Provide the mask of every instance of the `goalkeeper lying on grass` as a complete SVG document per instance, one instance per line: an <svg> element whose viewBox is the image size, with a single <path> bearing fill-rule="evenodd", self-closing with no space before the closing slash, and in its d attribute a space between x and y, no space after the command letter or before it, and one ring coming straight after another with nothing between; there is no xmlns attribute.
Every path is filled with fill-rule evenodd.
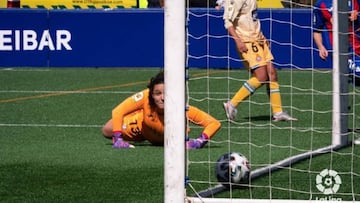
<svg viewBox="0 0 360 203"><path fill-rule="evenodd" d="M132 141L139 142L147 140L154 145L164 145L164 76L163 72L159 72L155 77L151 78L148 88L131 96L126 99L113 109L112 114L112 118L103 126L102 133L107 138L112 138L113 144L113 148L131 148L135 147L127 142ZM208 114L193 106L189 106L187 113L187 117L191 123L204 127L201 135L195 139L191 139L186 142L187 149L198 149L204 147L210 138L211 139L220 128L221 124L218 120Z"/></svg>

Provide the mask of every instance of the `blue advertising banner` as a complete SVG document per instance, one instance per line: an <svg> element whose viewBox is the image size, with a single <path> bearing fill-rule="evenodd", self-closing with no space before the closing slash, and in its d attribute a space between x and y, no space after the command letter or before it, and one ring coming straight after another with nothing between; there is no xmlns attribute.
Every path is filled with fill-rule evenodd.
<svg viewBox="0 0 360 203"><path fill-rule="evenodd" d="M124 10L108 11L91 10L73 11L67 11L55 10L49 13L49 26L53 31L60 30L68 30L71 34L71 42L69 43L71 50L64 50L50 52L50 66L62 66L67 67L69 66L86 67L158 67L163 66L164 45L163 22L163 12L137 12Z"/></svg>
<svg viewBox="0 0 360 203"><path fill-rule="evenodd" d="M158 67L163 66L164 45L163 24L163 13L151 11L136 12L136 10L75 10L15 9L0 10L0 18L5 20L0 20L0 67L7 67L25 66L48 67L149 67L153 66Z"/></svg>
<svg viewBox="0 0 360 203"><path fill-rule="evenodd" d="M39 67L48 66L48 52L40 49L42 49L39 44L39 40L44 30L48 30L48 12L41 10L32 11L28 10L19 10L11 12L6 12L6 10L1 10L0 17L2 19L0 22L0 66L32 66Z"/></svg>
<svg viewBox="0 0 360 203"><path fill-rule="evenodd" d="M162 9L98 9L74 10L20 9L0 9L0 61L0 67L162 67L164 59L164 14ZM320 60L317 52L314 48L312 37L312 23L311 10L307 9L261 9L259 13L264 33L270 41L273 54L275 58L275 65L280 68L290 68L295 67L304 68L315 67L320 68L331 67L331 62ZM238 68L243 66L236 52L233 41L228 36L223 24L222 11L201 9L192 9L187 23L188 41L188 67Z"/></svg>

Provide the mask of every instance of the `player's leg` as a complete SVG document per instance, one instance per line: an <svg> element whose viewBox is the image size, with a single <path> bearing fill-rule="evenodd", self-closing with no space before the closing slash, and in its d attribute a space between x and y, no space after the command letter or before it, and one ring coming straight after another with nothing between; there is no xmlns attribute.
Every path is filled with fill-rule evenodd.
<svg viewBox="0 0 360 203"><path fill-rule="evenodd" d="M270 102L272 110L272 113L275 114L279 113L283 111L282 106L280 90L280 87L277 78L277 74L276 70L271 62L268 62L267 65L267 71L269 80L268 83L268 87Z"/></svg>
<svg viewBox="0 0 360 203"><path fill-rule="evenodd" d="M262 83L257 77L253 76L249 79L248 79L233 97L230 101L231 104L235 107L237 107L239 104L240 103L246 99L255 92L257 88L259 88L262 84Z"/></svg>
<svg viewBox="0 0 360 203"><path fill-rule="evenodd" d="M224 107L227 117L231 120L235 120L236 115L237 113L237 109L236 109L239 104L246 99L256 91L256 89L260 87L262 83L255 77L251 77L248 81L246 81L240 89L236 93L232 98L232 99L224 103Z"/></svg>
<svg viewBox="0 0 360 203"><path fill-rule="evenodd" d="M256 53L253 53L243 54L244 58L249 58L248 60L249 62L251 74L252 75L250 79L246 81L236 94L233 97L230 101L233 106L237 107L239 103L246 99L256 91L260 86L268 81L268 76L266 62L264 61L256 61L257 55L261 55L260 51Z"/></svg>
<svg viewBox="0 0 360 203"><path fill-rule="evenodd" d="M110 119L102 128L102 133L105 138L107 138L112 139L113 133L113 126L112 119Z"/></svg>
<svg viewBox="0 0 360 203"><path fill-rule="evenodd" d="M255 43L245 43L248 48L248 52L244 53L241 53L241 57L246 61L245 66L251 73L252 75L250 79L246 81L230 100L223 104L226 114L227 118L234 121L237 113L237 107L241 102L245 100L257 90L263 83L263 82L267 80L266 65L265 67L266 62L258 59L258 55L262 55L262 50L259 44ZM259 48L254 49L257 45Z"/></svg>
<svg viewBox="0 0 360 203"><path fill-rule="evenodd" d="M272 110L273 118L272 116L273 121L296 121L297 119L293 117L292 117L285 112L283 111L281 98L280 87L279 82L278 84L277 74L276 70L271 62L267 62L267 71L269 79L268 83L268 87L270 102Z"/></svg>

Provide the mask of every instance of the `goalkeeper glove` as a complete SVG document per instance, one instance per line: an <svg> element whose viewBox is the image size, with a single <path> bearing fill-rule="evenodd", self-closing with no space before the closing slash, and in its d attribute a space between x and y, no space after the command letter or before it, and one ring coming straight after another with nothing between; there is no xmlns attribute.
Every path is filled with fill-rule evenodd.
<svg viewBox="0 0 360 203"><path fill-rule="evenodd" d="M200 135L197 139L190 139L190 140L186 142L186 145L187 149L199 149L204 147L208 141L208 136L205 134Z"/></svg>
<svg viewBox="0 0 360 203"><path fill-rule="evenodd" d="M113 134L113 143L112 148L117 149L130 148L134 148L134 146L123 140L121 132L117 132Z"/></svg>

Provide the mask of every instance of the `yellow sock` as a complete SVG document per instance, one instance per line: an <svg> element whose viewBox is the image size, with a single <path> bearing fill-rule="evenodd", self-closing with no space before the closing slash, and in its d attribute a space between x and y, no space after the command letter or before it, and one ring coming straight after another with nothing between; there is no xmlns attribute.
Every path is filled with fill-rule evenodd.
<svg viewBox="0 0 360 203"><path fill-rule="evenodd" d="M270 82L270 101L272 109L273 114L276 113L284 111L282 109L282 107L281 96L278 82Z"/></svg>
<svg viewBox="0 0 360 203"><path fill-rule="evenodd" d="M246 82L244 84L238 91L230 101L233 106L235 107L241 102L246 99L252 94L256 91L256 89L260 87L262 84L256 77L252 77Z"/></svg>

